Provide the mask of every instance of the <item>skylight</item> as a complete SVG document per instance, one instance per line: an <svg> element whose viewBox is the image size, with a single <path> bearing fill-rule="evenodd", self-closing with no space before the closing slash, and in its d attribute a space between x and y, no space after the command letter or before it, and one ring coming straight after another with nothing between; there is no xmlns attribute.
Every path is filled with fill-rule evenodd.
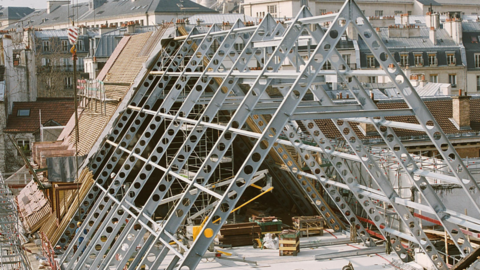
<svg viewBox="0 0 480 270"><path fill-rule="evenodd" d="M17 116L24 117L26 117L30 116L30 109L19 109L17 112Z"/></svg>

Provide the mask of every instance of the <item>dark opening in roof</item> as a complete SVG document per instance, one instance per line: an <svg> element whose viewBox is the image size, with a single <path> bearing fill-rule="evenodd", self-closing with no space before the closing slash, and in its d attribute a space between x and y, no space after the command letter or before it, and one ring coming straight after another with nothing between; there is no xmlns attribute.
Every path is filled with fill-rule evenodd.
<svg viewBox="0 0 480 270"><path fill-rule="evenodd" d="M19 109L17 112L17 116L26 117L30 116L30 109Z"/></svg>

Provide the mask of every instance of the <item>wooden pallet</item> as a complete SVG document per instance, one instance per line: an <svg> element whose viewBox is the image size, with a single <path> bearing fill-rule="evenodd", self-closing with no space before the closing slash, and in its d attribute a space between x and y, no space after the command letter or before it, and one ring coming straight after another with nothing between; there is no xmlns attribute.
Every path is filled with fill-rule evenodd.
<svg viewBox="0 0 480 270"><path fill-rule="evenodd" d="M281 234L279 236L279 255L282 256L297 256L300 251L300 245L299 239L300 233L299 231L291 230L283 230Z"/></svg>

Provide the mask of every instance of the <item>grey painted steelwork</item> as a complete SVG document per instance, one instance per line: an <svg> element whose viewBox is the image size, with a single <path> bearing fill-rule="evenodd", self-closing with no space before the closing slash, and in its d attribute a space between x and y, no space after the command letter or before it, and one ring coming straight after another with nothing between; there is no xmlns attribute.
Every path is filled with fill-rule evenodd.
<svg viewBox="0 0 480 270"><path fill-rule="evenodd" d="M152 70L143 80L142 85L89 165L96 180L74 219L60 239L60 245L78 242L79 235L72 237L77 221L83 220L80 230L88 230L85 239L75 252L70 244L61 260L63 269L123 269L130 260L129 270L139 268L194 269L245 191L263 162L274 163L269 154L273 147L297 182L303 200L312 204L328 221L333 228L342 227L341 221L327 208L323 208L318 193L308 179L318 182L349 224L356 227L360 239L373 246L374 241L337 189L349 190L383 237L390 237L395 252L404 262L410 259L401 241L409 241L421 248L438 270L448 268L412 214L411 209L431 213L438 219L464 256L472 252L471 247L458 225L479 229L480 220L447 210L424 177L434 177L461 185L476 208L480 210L475 198L479 187L397 64L353 0L347 0L338 14L314 17L304 7L296 18L284 24L276 23L269 14L259 25L246 27L239 21L228 31L214 26L205 34L193 28L188 35L165 42L163 50ZM426 206L400 198L366 147L357 136L348 121L355 121L373 124L424 199ZM391 128L399 125L404 128L425 131L453 171L454 177L421 170ZM379 71L351 71L335 48L342 35L351 22L383 68ZM396 85L409 108L398 110L379 110L355 77L379 75L389 77ZM345 82L355 101L344 105L328 97L324 77L335 73L341 82ZM221 169L222 160L229 157L234 141L246 156L231 179L215 179L215 172ZM338 152L316 123L314 119L332 119L351 152ZM361 185L344 160L359 162L370 175L378 190ZM396 211L392 215L406 227L402 232L396 230L378 211L372 200L379 200ZM185 241L185 222L196 222L195 217L209 213L197 238L192 242ZM203 145L201 140L211 140L197 169L189 165L189 157ZM386 121L385 116L415 115L419 125L405 125ZM297 186L275 165L270 170L282 187ZM293 147L310 172L304 171L286 153L288 147ZM174 205L158 224L153 216L170 199ZM299 122L304 126L316 145L304 144L299 133ZM329 161L336 174L336 179L327 173L318 158ZM250 117L261 133L249 130L245 124ZM308 47L308 59L304 59L299 53L299 45ZM198 210L198 203L204 195L212 202ZM269 86L279 89L281 96L270 97ZM294 71L281 70L285 59L291 63ZM331 21L325 33L317 23ZM321 70L328 59L334 70ZM304 100L306 93L313 95L318 101ZM240 136L251 143L251 147L239 140ZM207 137L207 131L212 131L213 137ZM143 195L145 203L137 203ZM306 202L298 201L299 207Z"/></svg>

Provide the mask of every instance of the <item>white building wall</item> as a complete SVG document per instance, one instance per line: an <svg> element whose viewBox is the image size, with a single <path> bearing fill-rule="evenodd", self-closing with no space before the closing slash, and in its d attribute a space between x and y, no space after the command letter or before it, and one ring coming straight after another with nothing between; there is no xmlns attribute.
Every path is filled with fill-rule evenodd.
<svg viewBox="0 0 480 270"><path fill-rule="evenodd" d="M480 92L480 91L476 90L478 89L477 86L477 76L480 76L480 71L467 71L467 84L465 88L469 93L476 93ZM478 85L479 88L480 86L480 85Z"/></svg>

